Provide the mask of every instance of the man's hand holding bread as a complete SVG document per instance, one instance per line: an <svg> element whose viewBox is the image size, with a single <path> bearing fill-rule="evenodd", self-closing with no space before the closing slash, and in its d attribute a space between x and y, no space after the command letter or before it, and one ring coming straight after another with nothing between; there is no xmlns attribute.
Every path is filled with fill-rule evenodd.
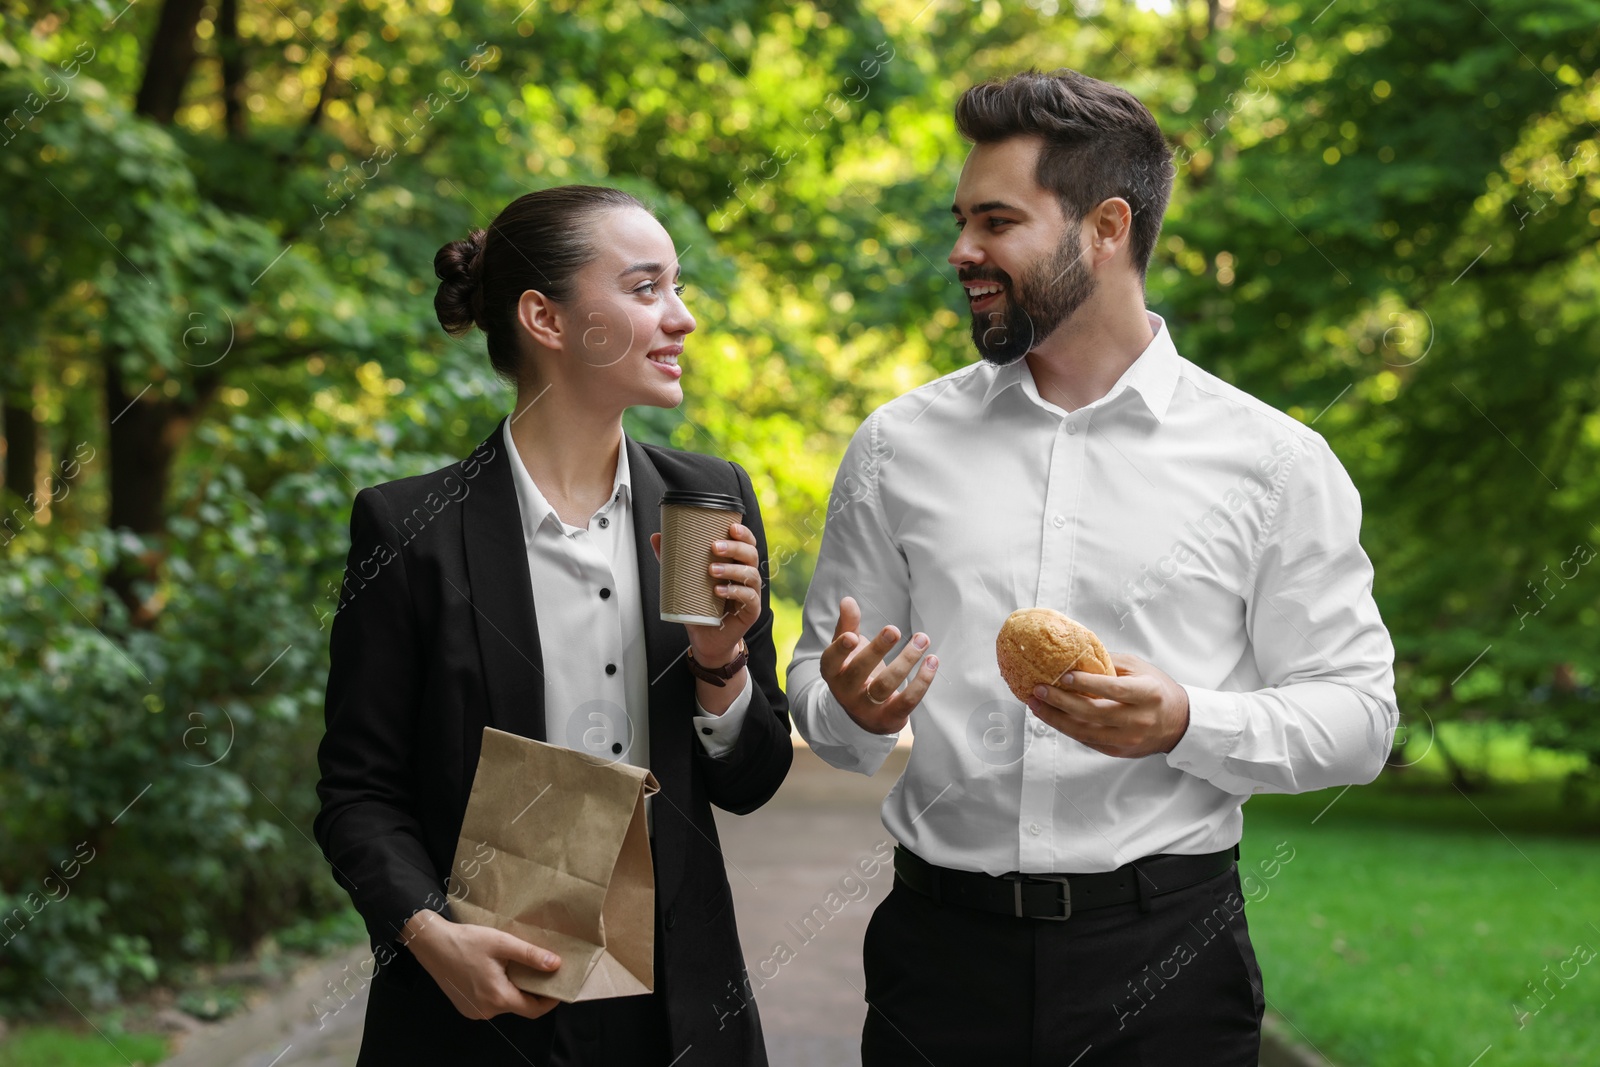
<svg viewBox="0 0 1600 1067"><path fill-rule="evenodd" d="M1188 693L1170 676L1136 656L1108 653L1093 631L1051 608L1027 608L1011 613L997 637L996 650L1001 673L1012 693L1045 723L1091 748L1111 756L1133 758L1172 751L1187 729L1189 713ZM938 664L926 634L919 633L887 664L883 660L902 638L896 626L886 626L870 640L857 631L862 615L853 597L842 597L833 641L821 656L821 673L835 698L857 724L871 733L890 734L902 729L934 679Z"/></svg>
<svg viewBox="0 0 1600 1067"><path fill-rule="evenodd" d="M1187 730L1189 711L1188 693L1173 678L1136 656L1108 653L1092 631L1059 612L1046 608L1021 609L1008 617L997 638L996 649L1001 673L1011 691L1042 721L1091 748L1111 756L1133 758L1172 751Z"/></svg>

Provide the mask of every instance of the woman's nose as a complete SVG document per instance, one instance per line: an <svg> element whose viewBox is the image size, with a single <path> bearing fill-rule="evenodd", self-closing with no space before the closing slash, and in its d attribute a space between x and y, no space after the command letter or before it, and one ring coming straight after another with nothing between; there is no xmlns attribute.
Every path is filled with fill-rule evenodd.
<svg viewBox="0 0 1600 1067"><path fill-rule="evenodd" d="M674 294L672 304L663 323L663 328L666 332L686 334L695 330L697 325L696 321L685 305L680 296Z"/></svg>

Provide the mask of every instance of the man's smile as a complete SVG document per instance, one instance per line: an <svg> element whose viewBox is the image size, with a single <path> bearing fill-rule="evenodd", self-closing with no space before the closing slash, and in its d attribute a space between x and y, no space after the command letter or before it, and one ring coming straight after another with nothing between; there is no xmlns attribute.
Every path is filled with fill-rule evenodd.
<svg viewBox="0 0 1600 1067"><path fill-rule="evenodd" d="M968 297L970 309L975 313L979 312L993 306L1004 291L1004 287L998 282L986 281L969 281L963 283Z"/></svg>

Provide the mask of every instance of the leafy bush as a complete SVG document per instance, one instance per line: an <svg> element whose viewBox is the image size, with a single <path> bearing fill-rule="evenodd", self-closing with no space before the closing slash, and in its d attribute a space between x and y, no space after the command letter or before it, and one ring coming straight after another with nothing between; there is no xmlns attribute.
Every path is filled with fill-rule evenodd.
<svg viewBox="0 0 1600 1067"><path fill-rule="evenodd" d="M346 550L349 500L353 495L338 474L281 473L258 491L248 468L219 461L194 480L192 515L175 517L160 591L167 601L151 629L130 626L125 606L101 582L118 557L151 549L137 539L94 530L17 557L0 579L0 785L7 799L0 823L0 1004L14 1007L50 994L46 979L99 1005L178 960L223 961L297 920L344 915L349 906L308 832L317 807L315 749L321 735L327 625ZM448 461L444 455L411 456L404 463L350 446L332 462L371 483ZM204 431L207 445L222 451L230 434L246 433L270 453L274 428L241 418Z"/></svg>

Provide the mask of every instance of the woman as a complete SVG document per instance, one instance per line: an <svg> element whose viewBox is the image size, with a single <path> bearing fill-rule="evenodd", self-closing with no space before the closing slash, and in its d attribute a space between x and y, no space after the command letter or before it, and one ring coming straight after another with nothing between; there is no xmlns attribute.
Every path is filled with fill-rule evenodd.
<svg viewBox="0 0 1600 1067"><path fill-rule="evenodd" d="M622 412L633 404L674 407L682 403L678 357L696 323L681 301L677 257L670 236L637 199L615 189L567 185L517 198L483 231L445 245L435 257L437 316L452 336L481 328L492 364L516 389L516 405L469 458L438 471L365 489L355 499L343 600L332 629L316 838L364 919L376 949L360 1064L765 1065L760 1023L748 987L711 805L745 815L775 793L791 764L787 702L776 677L763 524L744 469L723 459L641 444L622 432ZM505 975L510 959L550 971L560 960L509 934L452 920L446 883L486 726L647 766L662 788L649 802L657 913L654 994L565 1004L523 993ZM720 627L659 621L659 504L668 488L737 494L745 514L716 546L711 566L731 609Z"/></svg>

